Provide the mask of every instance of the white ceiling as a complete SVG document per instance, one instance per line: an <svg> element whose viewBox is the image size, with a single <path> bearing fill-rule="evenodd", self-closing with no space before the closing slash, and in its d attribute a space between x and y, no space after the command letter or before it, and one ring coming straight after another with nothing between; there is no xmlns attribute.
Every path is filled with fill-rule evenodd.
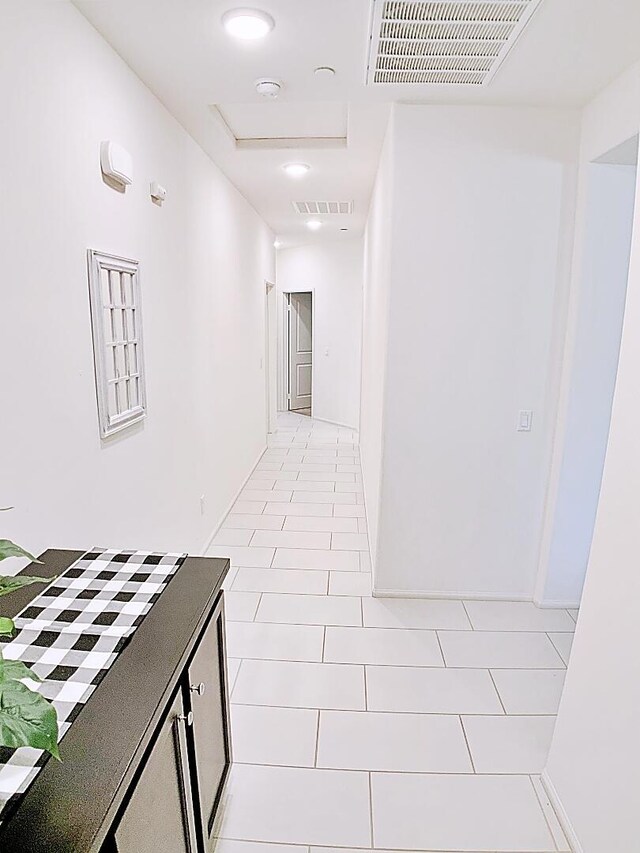
<svg viewBox="0 0 640 853"><path fill-rule="evenodd" d="M348 226L350 235L362 233L391 101L433 103L556 106L580 107L640 57L640 0L545 0L495 78L487 87L365 86L371 0L171 0L72 0L84 14L202 146L287 244L344 236L338 229ZM224 11L247 4L271 13L277 23L273 32L261 42L237 42L228 36L219 22ZM305 218L293 210L292 201L353 200L353 215L331 218L316 236L305 228ZM237 147L235 138L297 136L340 137L347 131L348 144L281 149ZM278 102L267 102L255 93L255 80L266 77L282 80L283 90ZM291 181L280 168L292 160L309 163L313 169L303 180ZM336 68L337 75L328 81L314 76L314 68L327 65Z"/></svg>

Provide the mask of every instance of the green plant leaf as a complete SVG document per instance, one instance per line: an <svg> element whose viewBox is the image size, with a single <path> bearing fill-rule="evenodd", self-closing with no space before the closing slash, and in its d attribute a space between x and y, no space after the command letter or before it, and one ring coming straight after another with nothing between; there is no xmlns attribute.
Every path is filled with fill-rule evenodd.
<svg viewBox="0 0 640 853"><path fill-rule="evenodd" d="M13 576L0 576L0 596L3 596L29 585L36 583L49 583L55 578L45 578L19 575Z"/></svg>
<svg viewBox="0 0 640 853"><path fill-rule="evenodd" d="M11 635L15 629L15 625L12 619L5 617L0 617L0 636L5 635Z"/></svg>
<svg viewBox="0 0 640 853"><path fill-rule="evenodd" d="M13 680L18 681L24 679L30 679L36 682L41 682L42 680L36 673L19 660L10 660L4 659L0 667L0 682Z"/></svg>
<svg viewBox="0 0 640 853"><path fill-rule="evenodd" d="M57 715L54 707L41 695L31 690L19 681L10 680L0 683L0 744L12 748L27 746L45 750L59 760Z"/></svg>
<svg viewBox="0 0 640 853"><path fill-rule="evenodd" d="M0 539L0 561L10 557L23 557L27 558L33 562L40 563L40 561L33 555L9 540L4 539Z"/></svg>

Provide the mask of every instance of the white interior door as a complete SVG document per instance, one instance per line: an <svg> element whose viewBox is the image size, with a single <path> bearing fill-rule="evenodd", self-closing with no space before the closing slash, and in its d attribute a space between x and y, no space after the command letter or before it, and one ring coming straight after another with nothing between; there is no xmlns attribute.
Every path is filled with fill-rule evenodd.
<svg viewBox="0 0 640 853"><path fill-rule="evenodd" d="M313 338L312 319L312 296L311 292L290 294L289 315L289 410L311 409L312 403L312 342Z"/></svg>

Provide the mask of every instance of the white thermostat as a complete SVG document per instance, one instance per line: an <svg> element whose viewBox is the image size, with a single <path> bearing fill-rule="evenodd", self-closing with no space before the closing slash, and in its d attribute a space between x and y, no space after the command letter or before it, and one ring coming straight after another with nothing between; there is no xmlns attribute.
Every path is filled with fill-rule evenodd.
<svg viewBox="0 0 640 853"><path fill-rule="evenodd" d="M150 185L150 195L153 200L161 203L165 201L167 192L166 188L161 185L156 181L153 181Z"/></svg>
<svg viewBox="0 0 640 853"><path fill-rule="evenodd" d="M131 155L121 146L116 143L109 141L104 141L101 143L100 154L101 168L104 175L125 186L132 184L133 180L133 161Z"/></svg>

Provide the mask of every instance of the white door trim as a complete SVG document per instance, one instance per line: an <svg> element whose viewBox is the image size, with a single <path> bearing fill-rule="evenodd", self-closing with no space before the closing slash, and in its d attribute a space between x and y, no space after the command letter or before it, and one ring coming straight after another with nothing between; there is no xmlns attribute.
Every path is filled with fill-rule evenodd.
<svg viewBox="0 0 640 853"><path fill-rule="evenodd" d="M291 294L311 293L312 299L312 409L311 416L314 417L314 390L316 386L316 295L314 287L301 287L282 290L282 307L281 311L282 325L282 334L279 349L280 367L279 365L280 383L279 411L288 411L288 405L287 392L289 377L288 306Z"/></svg>

